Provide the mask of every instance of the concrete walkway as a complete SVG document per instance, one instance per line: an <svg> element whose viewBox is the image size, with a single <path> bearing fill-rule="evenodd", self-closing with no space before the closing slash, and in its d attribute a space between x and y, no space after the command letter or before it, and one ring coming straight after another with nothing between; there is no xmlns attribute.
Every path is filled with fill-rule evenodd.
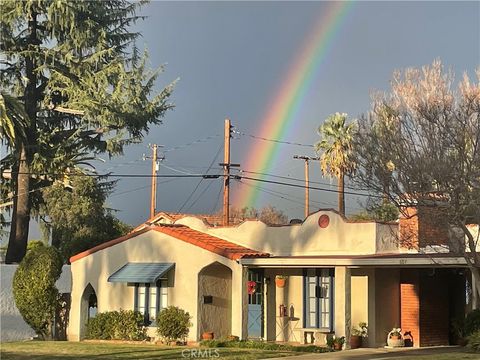
<svg viewBox="0 0 480 360"><path fill-rule="evenodd" d="M458 351L461 348L457 346L442 346L440 347L416 348L400 348L396 349L376 348L361 348L357 349L340 351L329 353L311 353L292 357L269 359L272 360L288 359L303 360L369 360L371 359L380 360L386 359L387 360L400 359L403 357L408 356L412 357L415 356L426 355L445 354L445 353Z"/></svg>

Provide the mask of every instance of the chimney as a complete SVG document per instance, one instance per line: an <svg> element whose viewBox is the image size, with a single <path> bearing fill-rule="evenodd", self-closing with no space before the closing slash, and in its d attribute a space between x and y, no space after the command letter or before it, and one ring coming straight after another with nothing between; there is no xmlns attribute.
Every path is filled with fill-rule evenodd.
<svg viewBox="0 0 480 360"><path fill-rule="evenodd" d="M449 246L449 224L445 207L445 200L441 195L435 194L430 194L422 198L411 201L414 204L409 204L402 209L399 221L399 228L400 244L404 247L411 249L420 249L429 246Z"/></svg>

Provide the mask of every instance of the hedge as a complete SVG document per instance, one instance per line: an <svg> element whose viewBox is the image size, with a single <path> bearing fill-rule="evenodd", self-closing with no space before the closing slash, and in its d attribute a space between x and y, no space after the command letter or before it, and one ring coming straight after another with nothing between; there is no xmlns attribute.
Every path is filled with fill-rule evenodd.
<svg viewBox="0 0 480 360"><path fill-rule="evenodd" d="M141 312L129 310L122 310L118 311L114 311L99 313L93 318L89 319L87 324L86 337L89 339L114 340L143 340L147 339L146 328L144 325L144 318Z"/></svg>

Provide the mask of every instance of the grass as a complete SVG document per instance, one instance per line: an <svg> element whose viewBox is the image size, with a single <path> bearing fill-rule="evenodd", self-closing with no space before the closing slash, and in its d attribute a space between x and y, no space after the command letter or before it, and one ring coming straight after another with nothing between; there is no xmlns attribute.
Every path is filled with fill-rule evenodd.
<svg viewBox="0 0 480 360"><path fill-rule="evenodd" d="M453 352L449 352L443 354L439 353L428 355L404 356L399 356L395 358L390 358L388 359L411 360L473 360L477 360L480 358L480 354L468 353L461 351L455 351Z"/></svg>
<svg viewBox="0 0 480 360"><path fill-rule="evenodd" d="M88 360L92 359L113 360L125 360L129 359L140 360L189 359L194 358L193 350L198 351L198 348L184 347L169 347L157 345L145 344L127 344L92 342L64 342L30 341L24 342L1 343L0 358L4 360ZM278 351L251 349L243 349L231 348L213 349L201 348L202 352L209 351L210 354L202 353L206 356L196 358L208 358L250 360L297 355L299 354L285 351ZM182 351L185 351L186 356L182 356ZM214 352L218 350L218 355Z"/></svg>

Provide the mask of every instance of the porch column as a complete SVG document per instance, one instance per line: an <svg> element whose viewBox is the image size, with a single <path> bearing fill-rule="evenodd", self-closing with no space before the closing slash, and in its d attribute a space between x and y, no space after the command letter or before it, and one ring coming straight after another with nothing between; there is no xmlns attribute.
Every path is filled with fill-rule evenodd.
<svg viewBox="0 0 480 360"><path fill-rule="evenodd" d="M351 313L351 272L349 268L345 266L340 266L335 268L335 294L334 298L335 306L335 336L340 337L345 335L345 347L350 348Z"/></svg>
<svg viewBox="0 0 480 360"><path fill-rule="evenodd" d="M473 272L471 272L471 276L472 292L472 310L477 308L479 302L478 293L479 293L479 289L477 289L475 278Z"/></svg>
<svg viewBox="0 0 480 360"><path fill-rule="evenodd" d="M242 326L241 339L247 339L248 335L248 293L247 289L248 275L248 267L244 266L242 268L242 279L241 298L241 302Z"/></svg>
<svg viewBox="0 0 480 360"><path fill-rule="evenodd" d="M280 311L280 305L289 306L286 303L286 296L285 287L281 288L275 285L275 299L276 307L275 312L276 332L275 340L280 342L287 341L288 336L285 334L286 330L286 325L287 327L286 321L288 321L286 317L281 316Z"/></svg>

